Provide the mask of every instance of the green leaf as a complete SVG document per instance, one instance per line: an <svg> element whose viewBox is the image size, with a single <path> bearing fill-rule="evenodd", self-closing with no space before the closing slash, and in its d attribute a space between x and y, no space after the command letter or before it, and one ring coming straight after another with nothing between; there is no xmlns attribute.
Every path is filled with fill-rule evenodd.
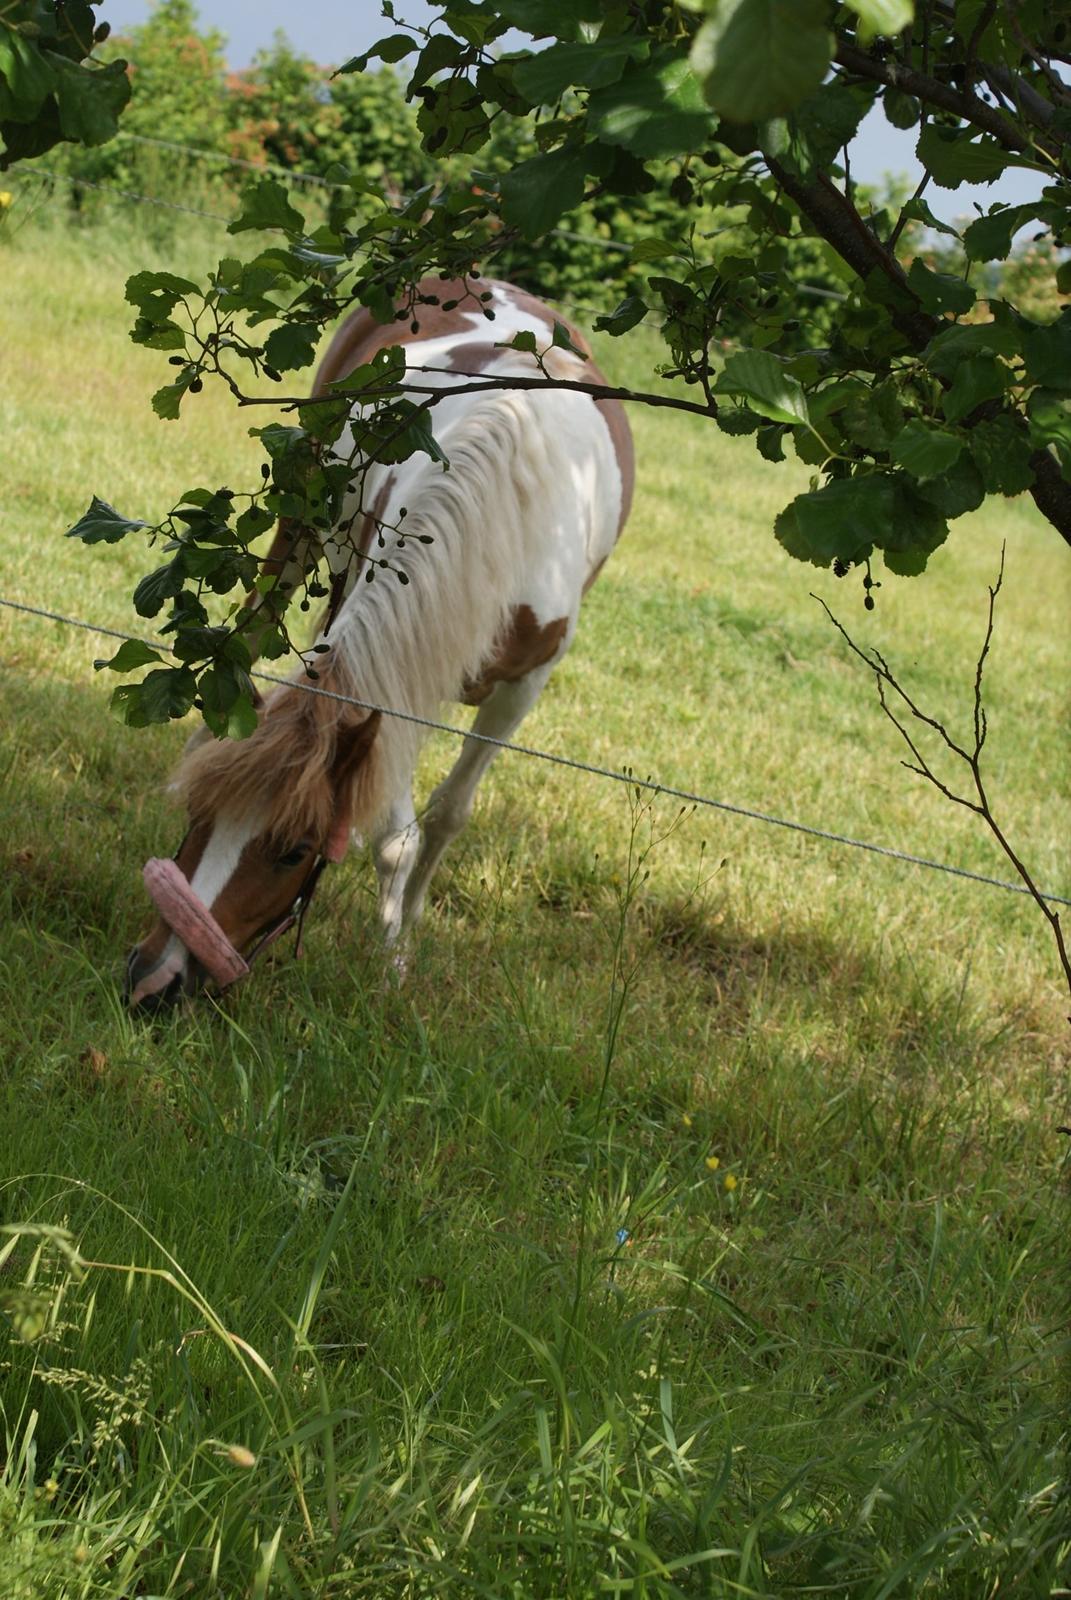
<svg viewBox="0 0 1071 1600"><path fill-rule="evenodd" d="M305 220L291 204L284 186L274 178L263 178L247 186L242 193L242 213L227 226L231 234L254 229L281 229L292 234L305 234Z"/></svg>
<svg viewBox="0 0 1071 1600"><path fill-rule="evenodd" d="M914 19L914 0L845 0L846 5L859 17L858 34L863 43L878 35L891 36L899 34Z"/></svg>
<svg viewBox="0 0 1071 1600"><path fill-rule="evenodd" d="M975 141L968 132L962 132L931 122L923 130L918 142L916 152L920 163L930 171L934 181L942 188L955 189L963 183L983 183L991 181L1002 173L1009 164L1017 164L995 139L985 134Z"/></svg>
<svg viewBox="0 0 1071 1600"><path fill-rule="evenodd" d="M1034 471L1030 464L1031 447L1026 430L1017 426L1010 416L1002 415L978 424L971 430L969 442L970 451L979 470L987 493L998 493L1009 496L1024 492L1034 482Z"/></svg>
<svg viewBox="0 0 1071 1600"><path fill-rule="evenodd" d="M947 422L956 423L986 401L1002 396L1012 376L1008 367L992 355L983 354L962 360L956 368L952 384L942 399L942 408Z"/></svg>
<svg viewBox="0 0 1071 1600"><path fill-rule="evenodd" d="M519 331L508 340L496 342L495 348L501 348L510 349L534 355L538 353L538 347L535 334L531 329Z"/></svg>
<svg viewBox="0 0 1071 1600"><path fill-rule="evenodd" d="M602 20L604 8L602 0L500 0L499 9L505 19L533 37L553 36L575 38L584 22Z"/></svg>
<svg viewBox="0 0 1071 1600"><path fill-rule="evenodd" d="M503 176L501 183L501 208L504 221L519 227L524 237L532 241L549 231L565 213L579 205L583 197L586 162L584 152L573 147L566 147L541 154L521 163Z"/></svg>
<svg viewBox="0 0 1071 1600"><path fill-rule="evenodd" d="M914 196L902 207L902 214L906 219L921 222L930 228L945 235L959 239L959 234L956 228L938 218L925 200Z"/></svg>
<svg viewBox="0 0 1071 1600"><path fill-rule="evenodd" d="M630 295L621 302L612 313L595 317L594 328L598 331L604 331L615 337L620 336L639 324L647 314L648 306L638 295Z"/></svg>
<svg viewBox="0 0 1071 1600"><path fill-rule="evenodd" d="M882 103L886 118L891 125L903 131L916 126L920 117L920 105L918 100L912 96L894 88L887 88Z"/></svg>
<svg viewBox="0 0 1071 1600"><path fill-rule="evenodd" d="M772 462L782 462L785 458L783 444L785 429L782 425L772 425L758 429L756 436L756 447L763 458ZM804 434L797 437L811 439L812 435Z"/></svg>
<svg viewBox="0 0 1071 1600"><path fill-rule="evenodd" d="M947 520L932 499L920 492L920 486L895 474L892 480L895 496L895 515L891 526L882 530L875 541L881 549L886 566L902 575L916 575L925 569L929 555L946 541L948 534Z"/></svg>
<svg viewBox="0 0 1071 1600"><path fill-rule="evenodd" d="M867 96L851 90L841 83L833 82L825 85L801 104L790 116L789 123L805 140L813 163L826 169L834 163L842 149L854 138L861 120L869 108Z"/></svg>
<svg viewBox="0 0 1071 1600"><path fill-rule="evenodd" d="M112 658L94 660L94 670L108 669L119 672L127 672L163 659L158 651L139 640L131 639L125 641Z"/></svg>
<svg viewBox="0 0 1071 1600"><path fill-rule="evenodd" d="M180 414L181 400L197 376L195 368L189 367L184 369L179 379L173 383L162 387L153 394L151 402L153 410L163 420L176 420Z"/></svg>
<svg viewBox="0 0 1071 1600"><path fill-rule="evenodd" d="M143 317L151 321L158 321L168 318L181 298L192 295L200 299L201 291L193 281L168 272L141 271L127 279L125 287L125 298L140 311Z"/></svg>
<svg viewBox="0 0 1071 1600"><path fill-rule="evenodd" d="M663 54L645 65L633 67L616 83L588 96L588 131L605 144L623 148L642 160L662 158L691 151L704 145L713 132L713 121L697 80L686 60L676 55Z"/></svg>
<svg viewBox="0 0 1071 1600"><path fill-rule="evenodd" d="M917 257L912 261L908 274L908 282L925 310L936 315L950 312L958 316L970 310L977 298L974 289L960 278L949 274L932 271Z"/></svg>
<svg viewBox="0 0 1071 1600"><path fill-rule="evenodd" d="M15 28L0 21L0 118L26 122L37 115L55 83L55 67L60 58L43 52L36 44Z"/></svg>
<svg viewBox="0 0 1071 1600"><path fill-rule="evenodd" d="M1036 389L1030 396L1027 407L1031 441L1038 447L1054 447L1059 457L1065 476L1071 476L1071 411L1067 397L1052 390Z"/></svg>
<svg viewBox="0 0 1071 1600"><path fill-rule="evenodd" d="M759 350L740 351L728 358L715 386L715 393L743 396L752 410L773 421L790 424L809 421L806 398L799 382L787 373L782 363L771 353Z"/></svg>
<svg viewBox="0 0 1071 1600"><path fill-rule="evenodd" d="M984 353L1013 358L1022 353L1023 336L1019 329L1010 323L994 319L983 323L962 324L951 326L935 337L923 352L923 359L927 367L937 376L952 379L961 362L973 356Z"/></svg>
<svg viewBox="0 0 1071 1600"><path fill-rule="evenodd" d="M1038 215L1039 203L1034 202L1015 206L1002 203L992 207L988 213L970 224L963 233L963 241L968 259L975 261L1003 260L1009 255L1014 235L1026 224Z"/></svg>
<svg viewBox="0 0 1071 1600"><path fill-rule="evenodd" d="M831 481L819 490L797 496L775 521L775 536L790 555L825 569L836 559L848 562L864 559L870 554L877 534L892 524L896 509L896 496L893 482L881 473Z"/></svg>
<svg viewBox="0 0 1071 1600"><path fill-rule="evenodd" d="M393 424L389 440L375 441L376 460L385 463L399 462L418 452L426 453L436 462L448 466L448 460L434 437L431 418L428 411L406 398L394 403L390 413Z"/></svg>
<svg viewBox="0 0 1071 1600"><path fill-rule="evenodd" d="M1065 309L1054 323L1044 326L1030 326L1023 339L1023 354L1027 376L1032 383L1071 393L1071 312Z"/></svg>
<svg viewBox="0 0 1071 1600"><path fill-rule="evenodd" d="M664 259L680 253L680 246L664 239L653 237L639 239L631 248L630 259L634 264L642 264Z"/></svg>
<svg viewBox="0 0 1071 1600"><path fill-rule="evenodd" d="M99 67L82 66L59 55L52 55L56 70L56 92L61 130L66 138L90 146L99 145L114 137L118 129L118 118L131 96L131 84L124 61L116 60Z"/></svg>
<svg viewBox="0 0 1071 1600"><path fill-rule="evenodd" d="M912 477L922 480L933 478L947 471L955 462L963 449L964 441L955 435L929 425L920 418L910 420L893 441L890 451L891 459L905 469Z"/></svg>
<svg viewBox="0 0 1071 1600"><path fill-rule="evenodd" d="M94 495L87 511L67 532L66 537L78 537L88 544L119 542L126 534L151 526L147 522L124 517L108 503Z"/></svg>
<svg viewBox="0 0 1071 1600"><path fill-rule="evenodd" d="M179 326L168 319L158 322L139 316L136 320L130 334L132 342L151 349L177 351L186 349L186 336Z"/></svg>
<svg viewBox="0 0 1071 1600"><path fill-rule="evenodd" d="M564 323L555 319L553 326L552 338L551 342L553 347L567 350L584 361L588 360L588 355L573 339L569 329Z"/></svg>
<svg viewBox="0 0 1071 1600"><path fill-rule="evenodd" d="M886 451L902 427L905 419L894 380L888 380L874 389L855 384L843 405L840 418L846 436L854 443L869 451Z"/></svg>
<svg viewBox="0 0 1071 1600"><path fill-rule="evenodd" d="M333 75L340 76L358 72L362 73L366 71L370 62L377 59L389 64L395 64L418 47L418 38L406 34L396 33L378 41L367 51L360 55L352 57L339 67Z"/></svg>
<svg viewBox="0 0 1071 1600"><path fill-rule="evenodd" d="M715 11L702 25L693 43L690 61L710 105L727 120L742 124L787 114L820 87L832 59L833 40L827 25L828 9L823 0L720 0Z"/></svg>
<svg viewBox="0 0 1071 1600"><path fill-rule="evenodd" d="M265 343L264 354L267 361L272 367L281 372L302 368L311 364L315 358L322 328L316 323L295 323L282 324L271 331Z"/></svg>
<svg viewBox="0 0 1071 1600"><path fill-rule="evenodd" d="M619 35L603 40L574 43L556 43L543 52L518 61L514 68L514 81L521 92L536 107L555 102L571 86L600 88L618 81L629 60L646 53L648 42L633 35Z"/></svg>
<svg viewBox="0 0 1071 1600"><path fill-rule="evenodd" d="M399 346L384 346L369 361L355 368L345 376L331 383L331 390L346 394L357 394L371 388L381 391L398 383L405 377L406 365L404 350Z"/></svg>
<svg viewBox="0 0 1071 1600"><path fill-rule="evenodd" d="M191 710L197 690L196 680L192 671L183 667L164 667L153 671L140 683L119 685L113 692L110 703L112 709L128 727L141 727L183 717Z"/></svg>
<svg viewBox="0 0 1071 1600"><path fill-rule="evenodd" d="M899 474L871 473L832 481L819 490L798 496L778 517L774 533L789 554L825 568L833 561L856 562L869 556L875 546L883 551L891 569L904 573L922 571L929 554L947 538L947 522L939 510Z"/></svg>
<svg viewBox="0 0 1071 1600"><path fill-rule="evenodd" d="M985 489L981 475L967 451L963 451L948 471L938 477L917 485L917 493L937 510L942 517L952 519L979 508L985 497Z"/></svg>
<svg viewBox="0 0 1071 1600"><path fill-rule="evenodd" d="M258 714L251 696L242 695L234 702L228 713L225 733L230 739L241 740L248 738L255 732L258 725Z"/></svg>
<svg viewBox="0 0 1071 1600"><path fill-rule="evenodd" d="M135 609L142 617L153 617L158 614L166 600L174 598L182 588L184 573L180 558L176 558L143 577L135 588L133 599Z"/></svg>

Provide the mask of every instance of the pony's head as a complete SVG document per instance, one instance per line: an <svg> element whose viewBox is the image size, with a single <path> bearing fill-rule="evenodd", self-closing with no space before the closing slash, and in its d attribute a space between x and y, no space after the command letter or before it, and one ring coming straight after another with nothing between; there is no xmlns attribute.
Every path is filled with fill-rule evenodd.
<svg viewBox="0 0 1071 1600"><path fill-rule="evenodd" d="M353 820L363 821L375 804L377 712L358 720L338 715L344 708L328 698L287 687L267 702L254 735L242 742L211 741L187 752L171 785L187 806L189 828L173 861L149 861L144 879L160 915L152 929L128 955L125 993L131 1006L153 1011L214 980L221 988L248 970L244 956L287 927L308 898L325 861L342 858Z"/></svg>

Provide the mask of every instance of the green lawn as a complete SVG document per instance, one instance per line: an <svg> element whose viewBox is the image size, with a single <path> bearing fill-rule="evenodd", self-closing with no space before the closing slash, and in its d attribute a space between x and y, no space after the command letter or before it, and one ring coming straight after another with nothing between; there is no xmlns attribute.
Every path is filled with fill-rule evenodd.
<svg viewBox="0 0 1071 1600"><path fill-rule="evenodd" d="M716 813L634 801L623 787L504 756L484 786L471 827L445 866L400 988L376 949L371 865L357 858L325 879L300 964L283 950L234 993L151 1026L122 1012L120 960L146 921L140 862L173 847L182 826L161 788L184 730L125 731L109 716L99 640L0 611L2 1213L0 1300L10 1324L0 1361L0 1594L7 1600L167 1597L753 1597L1046 1596L1071 1593L1065 1423L1067 1001L1037 908L1018 897ZM901 768L896 738L809 590L882 650L930 708L965 730L987 591L1007 540L1007 575L988 680L991 788L1000 818L1043 885L1068 893L1066 750L1068 551L1026 502L998 502L959 525L923 580L886 580L869 615L856 576L842 582L781 555L769 527L805 469L764 465L750 445L668 412L638 413L638 500L623 544L591 595L576 646L520 736L530 743L1007 878L985 831ZM122 279L144 265L204 265L223 239L148 243L122 225L76 234L12 215L0 237L4 313L0 593L127 628L144 552L65 544L60 536L96 491L129 515L153 517L185 486L256 473L244 422L208 389L174 425L148 410L164 361L128 343ZM640 337L605 350L614 376L642 384L653 349ZM452 754L445 735L427 748L427 782Z"/></svg>

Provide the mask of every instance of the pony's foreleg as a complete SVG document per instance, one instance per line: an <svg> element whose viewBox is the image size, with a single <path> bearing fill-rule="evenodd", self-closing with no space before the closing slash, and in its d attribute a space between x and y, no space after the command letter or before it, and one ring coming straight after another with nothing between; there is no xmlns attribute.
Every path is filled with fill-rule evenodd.
<svg viewBox="0 0 1071 1600"><path fill-rule="evenodd" d="M420 850L420 828L415 815L411 792L407 791L404 797L393 802L371 843L378 884L378 912L384 939L389 944L394 944L402 930L406 887Z"/></svg>
<svg viewBox="0 0 1071 1600"><path fill-rule="evenodd" d="M405 931L421 916L429 883L448 845L467 823L472 811L476 789L498 752L494 746L466 738L456 763L444 781L433 791L424 814L423 842L406 889L402 926ZM549 662L517 682L499 682L481 706L471 728L473 732L508 741L536 702L553 668Z"/></svg>

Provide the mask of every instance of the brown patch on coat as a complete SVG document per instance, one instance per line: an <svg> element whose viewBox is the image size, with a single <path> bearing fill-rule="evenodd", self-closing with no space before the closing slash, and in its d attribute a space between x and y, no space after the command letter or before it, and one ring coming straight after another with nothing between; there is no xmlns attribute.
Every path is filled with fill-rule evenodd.
<svg viewBox="0 0 1071 1600"><path fill-rule="evenodd" d="M532 609L526 603L513 608L507 628L496 645L493 653L476 680L465 684L461 697L463 704L480 705L498 681L517 682L556 656L568 630L568 618L562 617L541 625Z"/></svg>
<svg viewBox="0 0 1071 1600"><path fill-rule="evenodd" d="M631 429L624 405L617 399L603 399L595 402L606 424L615 454L621 478L621 500L617 532L619 537L629 514L633 499L635 480L635 453ZM595 579L593 574L586 587Z"/></svg>
<svg viewBox="0 0 1071 1600"><path fill-rule="evenodd" d="M441 363L446 369L459 374L478 375L487 371L507 356L520 354L490 342L474 340L460 340ZM538 370L533 360L534 370Z"/></svg>
<svg viewBox="0 0 1071 1600"><path fill-rule="evenodd" d="M317 395L326 393L331 385L371 359L381 348L475 332L471 318L476 313L482 320L484 307L478 295L493 286L475 279L475 287L458 281L433 277L420 280L418 294L436 296L440 303L436 305L416 305L411 316L380 324L365 307L357 307L339 326L318 369L313 392ZM458 301L451 310L444 310L441 301Z"/></svg>

